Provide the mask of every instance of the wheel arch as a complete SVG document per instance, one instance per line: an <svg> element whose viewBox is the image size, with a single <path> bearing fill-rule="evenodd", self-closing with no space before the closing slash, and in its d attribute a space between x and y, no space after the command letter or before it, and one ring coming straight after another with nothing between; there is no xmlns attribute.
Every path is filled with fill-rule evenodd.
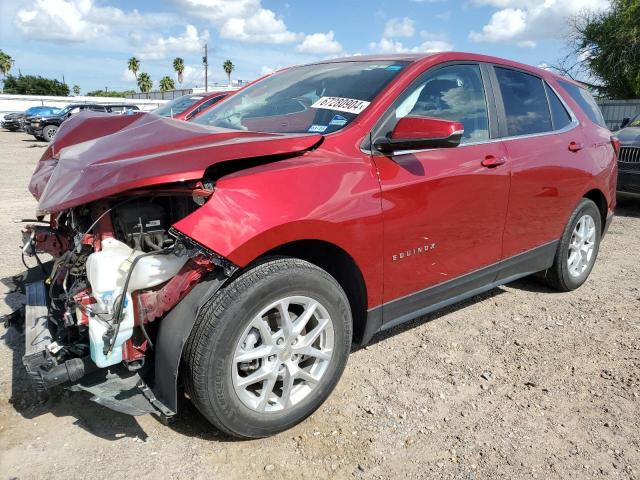
<svg viewBox="0 0 640 480"><path fill-rule="evenodd" d="M602 233L604 232L607 218L607 199L603 192L599 188L595 188L590 190L583 195L583 197L591 200L595 203L600 213L601 219L601 225Z"/></svg>
<svg viewBox="0 0 640 480"><path fill-rule="evenodd" d="M266 257L277 255L292 257L307 261L326 271L333 276L343 289L348 298L352 314L354 341L359 341L363 335L367 318L367 287L361 270L351 255L340 247L327 241L307 239L289 242L279 246L263 254L256 260L258 261Z"/></svg>

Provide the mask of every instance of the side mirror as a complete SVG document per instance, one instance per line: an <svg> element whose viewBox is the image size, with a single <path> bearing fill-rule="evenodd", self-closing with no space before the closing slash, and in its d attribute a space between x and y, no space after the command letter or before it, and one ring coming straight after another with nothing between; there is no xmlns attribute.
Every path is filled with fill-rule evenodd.
<svg viewBox="0 0 640 480"><path fill-rule="evenodd" d="M630 118L628 117L624 117L626 118L623 118L622 122L619 128L619 129L623 129L624 128L630 123Z"/></svg>
<svg viewBox="0 0 640 480"><path fill-rule="evenodd" d="M373 144L374 148L382 152L392 152L400 150L411 150L433 148L447 148L459 146L465 128L461 122L451 121L437 118L414 116L407 116L400 119L391 133L384 137L376 139Z"/></svg>

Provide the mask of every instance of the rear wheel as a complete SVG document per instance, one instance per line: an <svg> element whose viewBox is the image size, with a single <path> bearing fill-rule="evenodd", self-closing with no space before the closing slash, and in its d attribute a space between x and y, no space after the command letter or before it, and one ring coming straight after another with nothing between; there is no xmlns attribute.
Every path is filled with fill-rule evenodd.
<svg viewBox="0 0 640 480"><path fill-rule="evenodd" d="M553 288L560 291L568 291L576 289L586 281L594 265L599 249L602 229L600 212L592 200L583 198L572 214L566 226L556 253L553 266L544 273L544 281Z"/></svg>
<svg viewBox="0 0 640 480"><path fill-rule="evenodd" d="M350 307L344 291L331 275L310 263L295 259L276 259L256 266L240 276L217 294L202 310L185 349L186 377L187 390L194 404L213 425L228 434L239 437L252 438L268 436L292 427L307 417L321 405L336 385L344 369L350 349L352 331Z"/></svg>
<svg viewBox="0 0 640 480"><path fill-rule="evenodd" d="M55 135L57 131L58 127L53 125L50 125L43 128L43 137L45 141L51 142L55 136Z"/></svg>

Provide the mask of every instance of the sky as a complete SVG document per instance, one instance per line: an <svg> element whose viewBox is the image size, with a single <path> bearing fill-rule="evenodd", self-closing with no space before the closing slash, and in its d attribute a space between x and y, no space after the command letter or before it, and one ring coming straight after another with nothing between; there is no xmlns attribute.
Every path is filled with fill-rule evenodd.
<svg viewBox="0 0 640 480"><path fill-rule="evenodd" d="M141 62L141 71L150 73L156 89L161 76L169 75L177 79L171 64L175 56L183 57L186 67L182 87L204 86L203 45L207 42L209 51L209 82L227 83L222 67L223 61L230 58L236 67L232 79L250 80L281 67L312 62L321 59L371 53L461 51L489 54L533 65L552 65L563 56L571 18L585 10L600 11L608 8L608 0L290 0L176 0L136 1L114 0L0 0L0 48L13 57L15 62L12 73L37 74L79 85L82 92L107 88L114 90L135 89L135 79L127 69L127 59L135 55Z"/></svg>

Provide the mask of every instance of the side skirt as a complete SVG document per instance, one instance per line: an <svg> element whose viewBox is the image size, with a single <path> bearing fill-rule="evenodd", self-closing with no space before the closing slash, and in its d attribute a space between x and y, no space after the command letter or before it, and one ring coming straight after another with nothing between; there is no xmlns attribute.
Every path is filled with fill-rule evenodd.
<svg viewBox="0 0 640 480"><path fill-rule="evenodd" d="M374 334L394 327L424 315L451 305L515 280L546 269L552 266L559 241L554 241L544 245L466 274L451 280L385 303L368 311L367 322L361 344L366 344Z"/></svg>

